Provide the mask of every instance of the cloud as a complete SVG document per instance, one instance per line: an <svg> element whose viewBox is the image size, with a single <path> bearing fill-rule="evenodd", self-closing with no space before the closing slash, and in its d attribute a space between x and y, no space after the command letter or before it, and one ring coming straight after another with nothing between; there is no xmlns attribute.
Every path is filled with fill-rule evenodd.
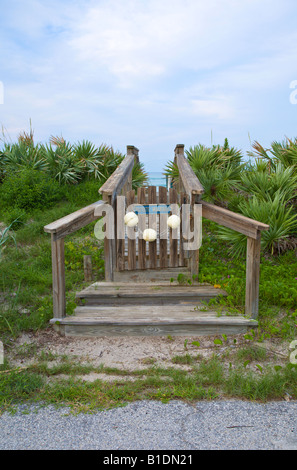
<svg viewBox="0 0 297 470"><path fill-rule="evenodd" d="M289 83L297 77L295 71L297 44L295 21L296 4L290 0L227 0L223 2L218 0L144 0L90 0L86 1L12 0L2 9L3 25L0 34L1 79L5 91L4 104L0 106L0 123L12 130L28 125L30 116L38 137L43 140L56 132L72 140L88 138L97 142L103 141L123 150L128 143L138 145L151 160L152 150L157 142L164 147L174 148L175 140L193 143L209 135L212 128L216 134L245 139L251 127L268 136L272 133L272 107L289 116L278 124L280 129L286 124L289 134L294 123L291 116L294 111L289 106Z"/></svg>

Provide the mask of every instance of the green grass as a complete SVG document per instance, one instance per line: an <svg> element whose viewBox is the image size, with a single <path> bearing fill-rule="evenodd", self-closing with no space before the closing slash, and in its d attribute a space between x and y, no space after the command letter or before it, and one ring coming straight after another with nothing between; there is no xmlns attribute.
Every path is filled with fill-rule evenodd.
<svg viewBox="0 0 297 470"><path fill-rule="evenodd" d="M19 401L40 401L57 404L67 404L75 411L86 411L122 405L130 401L142 399L156 399L166 401L173 399L195 400L212 399L223 396L258 400L281 399L287 393L297 400L297 372L295 367L283 361L276 369L265 364L270 360L264 347L260 348L255 344L269 339L279 343L283 341L289 342L296 338L297 318L297 254L292 250L278 256L261 255L259 327L247 335L245 345L234 352L224 341L216 346L217 356L207 360L200 357L198 345L194 355L185 345L186 354L172 356L172 368L160 368L153 357L143 362L144 369L137 371L124 371L102 366L97 368L89 364L79 364L73 359L58 357L45 351L36 356L37 350L31 345L24 345L15 351L16 357L35 361L26 368L15 370L7 363L0 367L0 408L7 409ZM43 211L36 209L22 215L23 219L14 229L16 244L10 238L2 251L0 277L0 337L7 348L22 332L33 332L48 327L52 312L52 276L50 236L42 230L45 225L86 205L85 194L87 184L85 183L77 200L70 197ZM245 271L245 258L230 259L228 243L217 239L216 234L217 224L203 220L203 241L200 251L200 276L199 281L221 286L228 293L227 297L211 301L204 309L216 307L219 313L223 307L233 314L244 313ZM104 278L104 265L102 248L93 234L93 223L65 239L65 252L67 313L71 314L75 306L75 293L84 286L83 255L92 255L95 279L99 280ZM100 380L85 382L79 377L93 372L118 376L118 380L111 382ZM189 280L179 277L181 283ZM168 336L168 341L174 341L173 337ZM187 370L176 365L185 365ZM95 188L89 188L91 194Z"/></svg>
<svg viewBox="0 0 297 470"><path fill-rule="evenodd" d="M274 369L271 365L259 369L255 372L235 363L226 370L223 360L214 355L208 360L195 361L190 370L181 370L173 367L165 368L153 366L141 370L131 371L125 371L101 366L95 367L90 364L77 364L75 358L52 356L46 361L44 355L25 369L10 369L8 364L1 365L0 390L0 410L13 411L18 403L32 403L53 404L57 406L69 406L74 413L81 412L88 412L120 406L136 400L160 400L164 402L175 399L191 401L220 398L243 398L265 402L272 399L281 399L288 393L293 399L297 399L297 367L287 363ZM86 375L92 372L108 374L120 377L111 381L107 381L100 378L89 382L82 379L80 375Z"/></svg>

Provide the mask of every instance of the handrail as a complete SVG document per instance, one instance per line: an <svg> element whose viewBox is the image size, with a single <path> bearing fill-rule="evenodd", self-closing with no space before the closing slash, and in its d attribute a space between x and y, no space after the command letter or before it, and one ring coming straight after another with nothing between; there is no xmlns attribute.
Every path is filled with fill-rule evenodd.
<svg viewBox="0 0 297 470"><path fill-rule="evenodd" d="M264 231L269 229L269 225L263 223L226 209L204 201L199 201L202 206L202 217L206 218L219 224L232 229L249 237L256 239L258 236L258 231Z"/></svg>
<svg viewBox="0 0 297 470"><path fill-rule="evenodd" d="M103 200L108 200L112 205L116 197L128 180L130 179L130 185L132 184L132 180L131 175L135 162L138 162L138 149L133 146L127 146L127 155L116 169L112 174L101 187L99 191L103 196Z"/></svg>
<svg viewBox="0 0 297 470"><path fill-rule="evenodd" d="M261 232L269 229L269 225L263 223L249 218L221 207L199 200L204 191L203 187L191 167L184 155L184 145L177 145L175 149L175 162L179 171L179 188L180 192L185 191L188 195L192 204L197 203L202 205L202 217L213 221L219 224L232 229L247 236L246 274L245 309L245 314L255 319L258 317L259 301L260 260L261 244ZM198 272L199 256L199 249L191 254L191 263Z"/></svg>
<svg viewBox="0 0 297 470"><path fill-rule="evenodd" d="M87 225L100 217L95 216L95 208L100 205L105 203L101 200L100 200L74 212L51 223L44 227L45 232L53 234L55 240L61 239Z"/></svg>
<svg viewBox="0 0 297 470"><path fill-rule="evenodd" d="M61 319L65 317L66 313L66 300L65 275L64 237L78 230L99 218L100 217L95 215L95 210L98 205L104 204L104 201L100 200L53 222L44 227L44 231L51 234L52 271L53 304L53 308L54 318Z"/></svg>
<svg viewBox="0 0 297 470"><path fill-rule="evenodd" d="M184 190L190 198L190 203L195 202L196 196L200 197L204 192L204 188L195 174L188 161L184 155L184 144L178 144L175 149L175 162L178 168L179 172L180 183L182 184Z"/></svg>

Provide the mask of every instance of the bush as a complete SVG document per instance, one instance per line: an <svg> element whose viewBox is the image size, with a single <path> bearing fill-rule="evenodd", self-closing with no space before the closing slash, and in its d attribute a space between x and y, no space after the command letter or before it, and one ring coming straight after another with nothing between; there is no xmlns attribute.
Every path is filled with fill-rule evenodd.
<svg viewBox="0 0 297 470"><path fill-rule="evenodd" d="M37 208L49 208L64 197L64 189L55 181L49 178L49 176L42 172L30 169L24 169L19 172L6 177L0 189L0 199L3 207L12 207L27 210L31 210Z"/></svg>
<svg viewBox="0 0 297 470"><path fill-rule="evenodd" d="M2 216L2 218L6 225L11 225L11 226L13 230L17 230L22 227L26 223L27 219L27 214L25 210L18 207L14 207L16 208L11 208L4 212Z"/></svg>

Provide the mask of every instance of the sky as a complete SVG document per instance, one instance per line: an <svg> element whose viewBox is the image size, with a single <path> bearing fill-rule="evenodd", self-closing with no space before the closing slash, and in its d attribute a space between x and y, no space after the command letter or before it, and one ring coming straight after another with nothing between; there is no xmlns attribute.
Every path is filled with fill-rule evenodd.
<svg viewBox="0 0 297 470"><path fill-rule="evenodd" d="M96 145L106 144L123 153L128 145L135 145L147 171L162 171L168 161L173 159L175 144L184 144L186 150L200 143L207 146L223 144L226 136L230 145L242 150L244 155L250 150L253 142L257 141L267 148L272 142L297 137L297 0L73 0L0 0L0 124L7 140L15 141L22 131L29 131L31 121L36 142L48 143L51 136L61 136L72 143L89 140Z"/></svg>

